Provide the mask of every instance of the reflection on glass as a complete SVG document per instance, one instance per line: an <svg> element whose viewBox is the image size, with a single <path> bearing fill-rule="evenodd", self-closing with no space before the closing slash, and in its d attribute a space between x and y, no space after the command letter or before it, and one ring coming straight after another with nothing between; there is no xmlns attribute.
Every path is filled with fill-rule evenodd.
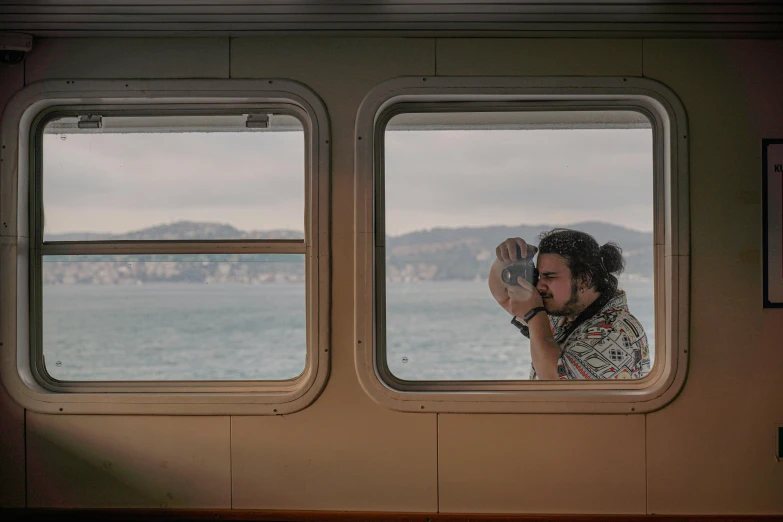
<svg viewBox="0 0 783 522"><path fill-rule="evenodd" d="M306 312L304 255L157 255L153 256L47 256L43 258L43 351L46 369L53 378L66 381L139 380L171 381L178 380L281 380L295 378L304 371L306 359Z"/></svg>
<svg viewBox="0 0 783 522"><path fill-rule="evenodd" d="M224 122L227 117L202 116L183 123L189 117L115 118L106 116L100 130L79 130L73 117L51 122L44 131L42 176L45 241L144 240L280 239L303 238L304 217L305 137L301 123L293 117L274 116L269 129L246 129L244 120Z"/></svg>
<svg viewBox="0 0 783 522"><path fill-rule="evenodd" d="M612 111L599 113L507 113L501 117L488 113L410 114L392 118L385 133L384 170L386 245L386 351L388 368L396 377L407 380L527 380L532 365L529 341L510 322L512 316L498 305L487 284L498 246L508 238L520 237L537 246L540 233L560 226L589 232L601 245L612 240L622 248L627 267L619 279L619 288L626 292L629 309L645 329L651 354L654 358L655 326L653 267L653 134L649 123L637 113Z"/></svg>

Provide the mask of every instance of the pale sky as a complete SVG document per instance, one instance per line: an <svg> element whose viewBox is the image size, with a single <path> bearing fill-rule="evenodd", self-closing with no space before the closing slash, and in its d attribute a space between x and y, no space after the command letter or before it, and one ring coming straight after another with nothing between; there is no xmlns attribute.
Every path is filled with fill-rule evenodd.
<svg viewBox="0 0 783 522"><path fill-rule="evenodd" d="M392 235L438 227L535 224L564 225L582 221L604 221L644 231L652 230L652 134L650 129L593 130L389 131L386 136L387 233ZM303 230L304 158L303 134L299 132L253 133L86 134L44 135L44 203L47 235L71 232L122 233L181 220L221 222L243 230L288 229Z"/></svg>
<svg viewBox="0 0 783 522"><path fill-rule="evenodd" d="M387 232L393 235L410 230L439 227L539 224L564 225L584 221L603 221L645 231L652 231L652 134L650 129L609 129L605 130L506 130L484 131L401 131L386 133L386 174Z"/></svg>

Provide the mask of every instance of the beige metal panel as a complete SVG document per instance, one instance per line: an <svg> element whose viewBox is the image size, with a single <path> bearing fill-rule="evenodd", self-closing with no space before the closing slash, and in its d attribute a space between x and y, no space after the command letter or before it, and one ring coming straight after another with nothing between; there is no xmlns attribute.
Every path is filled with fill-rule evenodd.
<svg viewBox="0 0 783 522"><path fill-rule="evenodd" d="M22 508L26 506L25 489L25 456L24 423L25 411L13 401L0 385L0 508Z"/></svg>
<svg viewBox="0 0 783 522"><path fill-rule="evenodd" d="M761 217L761 138L783 136L783 94L775 85L781 78L779 66L783 61L783 41L645 41L645 75L669 85L681 98L688 113L690 126L691 230L691 358L688 379L681 395L669 406L648 416L647 428L648 460L648 511L657 514L783 514L783 464L774 461L775 425L783 422L783 389L782 310L762 310Z"/></svg>
<svg viewBox="0 0 783 522"><path fill-rule="evenodd" d="M781 118L783 111L783 96L781 96L781 85L783 85L783 67L779 67L783 54L783 40L767 41L742 40L726 43L724 47L727 59L736 72L734 76L738 82L742 99L748 107L748 116L753 124L753 129L757 136L770 137L783 137ZM761 196L759 191L759 202Z"/></svg>
<svg viewBox="0 0 783 522"><path fill-rule="evenodd" d="M642 39L512 39L502 38L498 39L437 39L437 75L562 76L584 75L589 76L642 76Z"/></svg>
<svg viewBox="0 0 783 522"><path fill-rule="evenodd" d="M229 74L229 38L62 38L36 40L26 63L26 84L45 79L68 78L142 78L146 79L183 78L227 78Z"/></svg>
<svg viewBox="0 0 783 522"><path fill-rule="evenodd" d="M28 507L47 508L230 508L230 417L75 416L49 415L28 412L27 421Z"/></svg>
<svg viewBox="0 0 783 522"><path fill-rule="evenodd" d="M524 416L498 415L460 415L440 414L439 419L439 451L440 511L446 513L507 513L640 514L645 512L645 416L528 415Z"/></svg>
<svg viewBox="0 0 783 522"><path fill-rule="evenodd" d="M24 430L24 409L13 401L0 385L0 507L25 507ZM8 101L13 94L24 86L24 64L13 67L0 67L0 115ZM0 338L0 350L6 349L4 339Z"/></svg>
<svg viewBox="0 0 783 522"><path fill-rule="evenodd" d="M344 405L335 404L337 397L331 397L293 415L274 417L232 417L233 508L238 509L277 509L351 511L437 512L437 469L436 414L413 415L389 412L368 401L364 405L354 398L345 397ZM356 389L355 393L361 400L362 390Z"/></svg>
<svg viewBox="0 0 783 522"><path fill-rule="evenodd" d="M20 90L24 85L24 75L25 65L22 64L14 66L8 66L6 65L0 66L0 116L6 104L16 91Z"/></svg>
<svg viewBox="0 0 783 522"><path fill-rule="evenodd" d="M231 40L231 78L284 77L305 82L326 100L331 118L344 117L350 119L352 132L356 110L364 95L375 85L391 78L408 75L434 75L434 39L352 38L239 38ZM336 126L333 121L333 135L337 138ZM334 103L341 103L338 111Z"/></svg>
<svg viewBox="0 0 783 522"><path fill-rule="evenodd" d="M407 415L390 411L371 401L359 385L354 367L353 348L353 187L354 119L361 100L373 86L395 76L430 75L434 72L433 40L291 38L287 39L232 39L232 77L265 77L289 78L306 84L322 97L330 114L332 133L332 362L330 379L323 394L308 408L295 414L272 418L234 417L232 426L233 508L435 512L437 508L436 415Z"/></svg>

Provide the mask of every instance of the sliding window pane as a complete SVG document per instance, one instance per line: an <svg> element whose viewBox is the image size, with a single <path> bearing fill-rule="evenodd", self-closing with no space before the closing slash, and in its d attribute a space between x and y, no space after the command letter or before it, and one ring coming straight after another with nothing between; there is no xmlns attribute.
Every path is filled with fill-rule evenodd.
<svg viewBox="0 0 783 522"><path fill-rule="evenodd" d="M300 121L292 116L271 115L267 129L246 128L246 116L236 116L104 117L100 129L79 129L76 118L63 118L49 123L44 130L42 179L45 241L275 239L300 239L304 237L305 189L305 134Z"/></svg>
<svg viewBox="0 0 783 522"><path fill-rule="evenodd" d="M209 255L85 256L44 256L42 269L43 351L46 370L53 378L64 381L281 380L295 378L304 371L306 362L305 264L303 255Z"/></svg>

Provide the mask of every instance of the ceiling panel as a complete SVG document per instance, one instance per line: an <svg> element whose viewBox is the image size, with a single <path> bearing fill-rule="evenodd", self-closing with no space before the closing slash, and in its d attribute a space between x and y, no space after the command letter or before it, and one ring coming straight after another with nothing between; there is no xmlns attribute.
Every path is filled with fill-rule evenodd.
<svg viewBox="0 0 783 522"><path fill-rule="evenodd" d="M365 0L294 0L288 1L270 0L162 0L0 0L0 32L22 32L40 36L223 36L301 34L323 34L369 36L540 36L671 37L783 37L783 3L778 0L704 2L695 0L663 1L604 0L600 3L577 0L522 1L402 0L369 2Z"/></svg>

